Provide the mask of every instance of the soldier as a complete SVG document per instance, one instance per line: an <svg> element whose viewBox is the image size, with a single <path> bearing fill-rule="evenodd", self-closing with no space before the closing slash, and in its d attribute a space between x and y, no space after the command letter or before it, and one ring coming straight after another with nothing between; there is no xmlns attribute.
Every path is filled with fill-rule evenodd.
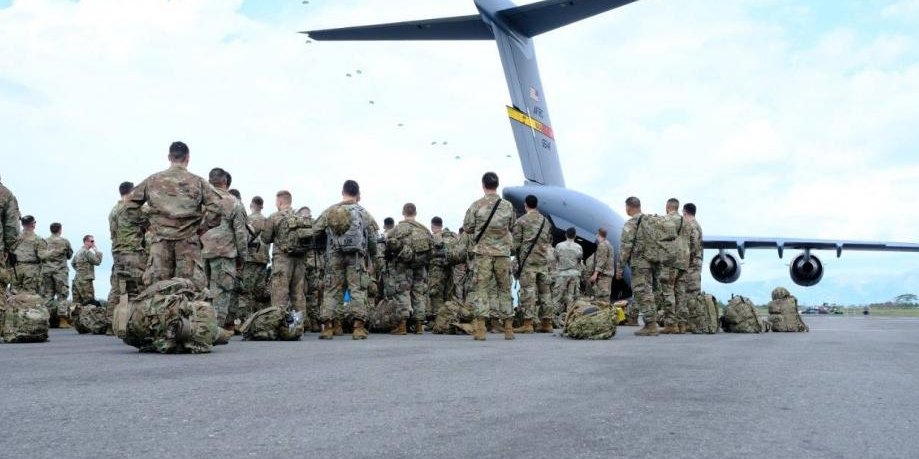
<svg viewBox="0 0 919 459"><path fill-rule="evenodd" d="M558 272L558 277L560 296L558 304L558 314L563 314L567 312L579 295L579 286L582 262L583 258L583 249L579 244L575 242L576 234L576 228L570 227L565 232L566 240L556 245L555 250L555 256Z"/></svg>
<svg viewBox="0 0 919 459"><path fill-rule="evenodd" d="M328 208L321 214L314 227L316 234L326 234L327 241L325 257L325 270L323 286L323 295L320 316L323 326L319 339L332 339L334 335L333 320L340 315L339 309L345 290L349 291L351 312L354 319L352 339L358 340L367 339L367 332L364 325L367 318L367 288L371 281L370 264L373 257L377 256L377 235L380 229L372 216L359 204L360 196L359 184L353 180L345 180L342 189L342 201Z"/></svg>
<svg viewBox="0 0 919 459"><path fill-rule="evenodd" d="M551 281L548 268L548 250L551 246L551 234L552 224L538 212L538 198L532 194L525 197L524 206L526 213L517 220L513 228L513 252L518 266L514 276L520 281L519 303L524 313L524 321L521 327L515 331L520 333L529 334L535 332L533 321L540 320L540 333L553 333L555 313L551 296Z"/></svg>
<svg viewBox="0 0 919 459"><path fill-rule="evenodd" d="M319 319L323 262L322 255L319 251L321 248L320 241L316 241L315 236L306 253L304 258L305 268L305 280L304 282L306 309L307 316L309 320L310 332L317 333L321 331L321 323ZM297 210L298 215L306 221L306 224L312 227L313 221L310 208L305 206Z"/></svg>
<svg viewBox="0 0 919 459"><path fill-rule="evenodd" d="M429 306L427 313L430 320L437 315L438 311L454 296L455 292L453 269L448 259L445 250L448 245L454 244L457 239L457 235L448 229L444 227L442 217L434 216L431 221L431 232L434 239L435 249L429 270L429 281L428 285L429 299Z"/></svg>
<svg viewBox="0 0 919 459"><path fill-rule="evenodd" d="M654 280L660 273L660 265L643 258L642 253L645 243L639 234L639 225L642 218L641 203L637 197L630 197L625 201L626 213L630 218L623 226L620 242L620 257L617 264L616 279L622 279L625 267L630 266L634 302L633 310L639 310L644 317L645 324L643 328L634 333L639 336L657 336L659 332L657 321L657 308L652 287ZM635 320L637 326L637 311ZM630 310L630 324L632 319Z"/></svg>
<svg viewBox="0 0 919 459"><path fill-rule="evenodd" d="M111 320L115 304L120 303L120 297L126 294L130 298L140 293L143 288L143 275L146 265L147 258L144 235L149 226L149 222L146 215L138 208L128 208L127 203L128 199L134 188L133 182L126 181L119 184L119 193L121 198L111 211L109 215L109 225L113 257L110 292L108 298L108 306L107 315Z"/></svg>
<svg viewBox="0 0 919 459"><path fill-rule="evenodd" d="M591 284L594 284L594 298L605 301L611 300L611 288L613 276L615 274L613 266L613 248L607 239L607 230L604 228L600 228L597 233L597 249L593 256L593 261L591 264L591 276L589 280Z"/></svg>
<svg viewBox="0 0 919 459"><path fill-rule="evenodd" d="M395 228L395 223L394 219L390 217L385 217L382 236L378 238L377 254L374 258L373 271L377 286L377 294L375 300L390 299L395 295L396 289L394 278L390 264L390 260L387 259L387 250L386 235Z"/></svg>
<svg viewBox="0 0 919 459"><path fill-rule="evenodd" d="M670 261L662 263L659 281L660 289L656 296L656 301L659 307L663 312L664 327L660 330L660 334L682 334L687 330L688 314L685 297L682 291L678 291L682 284L678 283L678 279L688 269L690 254L688 232L682 217L679 213L679 201L675 198L670 198L666 204L666 218L672 220L670 224L676 228L677 236L672 247L674 251L671 255Z"/></svg>
<svg viewBox="0 0 919 459"><path fill-rule="evenodd" d="M209 182L214 188L221 200L219 210L215 212L210 210L204 215L210 229L201 236L202 248L202 257L205 262L205 271L208 282L208 288L216 313L217 325L230 332L235 331L235 322L239 315L239 281L237 269L242 267L247 255L248 232L246 228L246 212L241 202L228 192L228 173L220 168L213 168L209 174Z"/></svg>
<svg viewBox="0 0 919 459"><path fill-rule="evenodd" d="M20 216L17 199L9 189L0 182L0 294L4 294L9 286L13 281L12 275L10 271L11 260L9 259L20 233L19 229L20 221Z"/></svg>
<svg viewBox="0 0 919 459"><path fill-rule="evenodd" d="M688 203L683 206L683 215L689 246L689 261L687 270L681 273L677 280L677 287L676 292L681 295L676 299L677 303L687 304L687 313L689 317L689 321L685 331L692 332L692 324L697 323L697 318L702 315L702 311L695 308L699 304L688 300L701 293L701 283L703 255L702 240L702 229L695 217L697 208L693 203ZM693 309L688 309L691 304Z"/></svg>
<svg viewBox="0 0 919 459"><path fill-rule="evenodd" d="M292 196L289 191L283 190L276 193L276 206L278 210L267 218L261 237L264 243L273 245L271 263L271 305L285 311L289 309L300 312L306 318L306 303L304 294L305 268L305 252L299 251L299 247L294 245L294 236L292 232L306 224L292 209Z"/></svg>
<svg viewBox="0 0 919 459"><path fill-rule="evenodd" d="M69 271L67 263L74 253L70 242L61 236L62 232L62 225L56 222L49 225L51 234L45 241L46 250L40 251L42 282L42 294L48 301L50 305L56 305L67 300L70 296L69 281ZM52 328L63 327L69 327L69 322L66 311L62 316L57 307L49 307Z"/></svg>
<svg viewBox="0 0 919 459"><path fill-rule="evenodd" d="M83 245L73 258L71 264L75 271L75 274L72 285L73 303L77 305L85 305L92 301L95 301L95 294L93 282L95 278L94 271L95 267L101 264L103 256L102 252L98 250L95 244L95 238L91 235L87 235L83 237Z"/></svg>
<svg viewBox="0 0 919 459"><path fill-rule="evenodd" d="M474 320L474 340L485 340L485 318L490 317L503 323L506 341L514 339L512 302L510 280L511 265L510 260L513 239L511 234L515 219L515 213L511 203L500 198L498 194L499 178L494 172L486 172L481 179L484 196L473 203L466 212L464 219L464 228L470 240L471 251L474 255L472 262L473 281L470 296L475 309Z"/></svg>
<svg viewBox="0 0 919 459"><path fill-rule="evenodd" d="M469 259L467 255L466 260L453 266L454 296L461 302L467 302L467 297L469 280L468 276L469 268ZM458 243L468 245L468 238L465 234L465 229L461 226L458 231Z"/></svg>
<svg viewBox="0 0 919 459"><path fill-rule="evenodd" d="M435 241L430 231L423 225L415 220L417 213L416 206L412 203L405 203L402 213L403 219L386 235L387 249L393 254L394 264L393 274L397 288L393 297L397 304L401 320L395 329L390 332L394 335L406 335L407 320L413 319L415 334L423 334L428 298L428 264L431 260Z"/></svg>
<svg viewBox="0 0 919 459"><path fill-rule="evenodd" d="M206 286L199 235L207 230L203 217L206 210L219 214L221 198L207 181L187 170L190 154L188 146L181 142L175 142L170 146L168 156L170 167L149 177L135 187L124 204L127 209L140 209L146 202L150 223L148 244L149 258L143 278L145 285L177 277L190 280L202 291Z"/></svg>
<svg viewBox="0 0 919 459"><path fill-rule="evenodd" d="M34 232L36 223L35 218L29 214L21 218L22 231L12 250L15 261L13 265L15 276L13 286L16 293L29 293L41 295L42 291L41 261L40 254L46 249L47 243Z"/></svg>
<svg viewBox="0 0 919 459"><path fill-rule="evenodd" d="M267 287L267 272L270 244L263 241L262 235L266 222L266 217L261 213L265 203L260 196L254 196L251 200L249 208L251 213L247 216L248 232L247 257L243 266L240 299L240 318L243 319L263 308L262 299L263 293Z"/></svg>

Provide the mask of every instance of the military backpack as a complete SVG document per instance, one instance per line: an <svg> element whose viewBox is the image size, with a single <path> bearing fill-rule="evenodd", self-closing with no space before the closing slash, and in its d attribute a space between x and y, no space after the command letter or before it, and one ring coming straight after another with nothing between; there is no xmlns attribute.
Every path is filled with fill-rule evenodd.
<svg viewBox="0 0 919 459"><path fill-rule="evenodd" d="M5 343L28 343L43 342L48 340L48 333L50 326L50 314L44 305L44 301L41 296L30 294L18 294L7 298L0 326L0 332ZM0 296L5 295L0 292Z"/></svg>
<svg viewBox="0 0 919 459"><path fill-rule="evenodd" d="M181 278L175 278L155 283L142 292L135 301L116 308L115 330L125 343L138 348L142 352L177 353L209 353L218 336L218 328L215 311L211 303L202 300L193 283L189 280Z"/></svg>
<svg viewBox="0 0 919 459"><path fill-rule="evenodd" d="M298 311L283 311L280 307L272 306L254 312L241 326L240 331L246 341L293 341L300 340L304 332L304 323L302 314Z"/></svg>
<svg viewBox="0 0 919 459"><path fill-rule="evenodd" d="M700 292L696 296L688 298L690 309L694 314L691 318L691 328L694 334L717 334L720 328L720 308L715 297L704 292Z"/></svg>
<svg viewBox="0 0 919 459"><path fill-rule="evenodd" d="M310 219L301 216L293 212L283 218L283 223L286 229L284 245L288 253L295 255L304 255L315 248L314 233Z"/></svg>
<svg viewBox="0 0 919 459"><path fill-rule="evenodd" d="M347 254L364 252L368 244L365 225L361 212L362 208L356 204L343 204L332 207L328 212L327 216L328 228L327 232L329 244L329 248Z"/></svg>
<svg viewBox="0 0 919 459"><path fill-rule="evenodd" d="M759 318L754 305L750 299L742 296L735 296L730 301L726 307L722 319L722 328L725 332L732 333L762 333L766 330Z"/></svg>
<svg viewBox="0 0 919 459"><path fill-rule="evenodd" d="M775 332L808 332L809 328L802 319L798 311L798 306L797 299L788 292L788 290L782 287L778 287L772 291L772 301L768 304L769 318L769 322L771 326L771 330Z"/></svg>
<svg viewBox="0 0 919 459"><path fill-rule="evenodd" d="M667 265L671 265L676 262L679 249L677 240L683 229L683 218L678 220L665 216L646 214L639 217L635 239L640 239L642 257L651 262L660 263Z"/></svg>
<svg viewBox="0 0 919 459"><path fill-rule="evenodd" d="M572 339L583 340L609 340L616 334L618 320L616 307L609 303L601 300L592 300L582 297L574 303L566 316L564 335Z"/></svg>
<svg viewBox="0 0 919 459"><path fill-rule="evenodd" d="M102 335L106 333L109 326L109 322L106 313L106 307L96 300L88 304L75 306L70 314L72 323L74 327L79 334L91 334Z"/></svg>

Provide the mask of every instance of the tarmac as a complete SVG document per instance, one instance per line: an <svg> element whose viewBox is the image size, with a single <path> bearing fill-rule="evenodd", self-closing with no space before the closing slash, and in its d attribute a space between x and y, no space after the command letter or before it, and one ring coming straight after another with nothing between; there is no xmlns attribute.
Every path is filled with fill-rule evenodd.
<svg viewBox="0 0 919 459"><path fill-rule="evenodd" d="M617 457L804 457L811 458L916 457L919 453L919 319L807 316L811 333L686 335L643 338L633 336L634 327L622 327L611 341L575 341L552 335L527 335L510 342L495 334L480 344L465 336L372 336L366 341L352 341L348 336L325 342L308 333L301 342L240 342L239 338L207 355L142 355L112 336L79 336L72 330L53 330L48 344L0 344L0 457L61 458L154 457L196 458L249 457Z"/></svg>

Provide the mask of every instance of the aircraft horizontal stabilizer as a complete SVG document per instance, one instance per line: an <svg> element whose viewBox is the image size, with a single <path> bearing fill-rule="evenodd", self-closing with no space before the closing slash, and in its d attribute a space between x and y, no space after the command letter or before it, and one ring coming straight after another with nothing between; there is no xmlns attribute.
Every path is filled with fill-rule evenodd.
<svg viewBox="0 0 919 459"><path fill-rule="evenodd" d="M383 24L300 32L307 34L314 40L344 41L361 40L459 40L490 40L494 38L491 28L484 23L480 15L465 16Z"/></svg>
<svg viewBox="0 0 919 459"><path fill-rule="evenodd" d="M532 37L631 3L637 0L547 0L536 3L502 10L498 14L512 29L528 37Z"/></svg>

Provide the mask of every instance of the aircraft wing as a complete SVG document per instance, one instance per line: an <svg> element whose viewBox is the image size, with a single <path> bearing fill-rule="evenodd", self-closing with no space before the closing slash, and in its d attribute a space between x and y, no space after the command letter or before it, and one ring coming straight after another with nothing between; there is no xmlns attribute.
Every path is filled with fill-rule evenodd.
<svg viewBox="0 0 919 459"><path fill-rule="evenodd" d="M599 14L612 9L631 3L637 0L546 0L539 2L507 9L499 12L499 16L515 30L522 32L526 37L532 37Z"/></svg>
<svg viewBox="0 0 919 459"><path fill-rule="evenodd" d="M785 249L798 250L835 250L838 258L843 251L911 252L919 252L919 244L912 243L862 241L827 240L813 239L774 238L738 236L703 236L703 249L736 250L742 259L747 249L769 249L776 250L781 258Z"/></svg>
<svg viewBox="0 0 919 459"><path fill-rule="evenodd" d="M300 32L316 40L342 41L363 40L493 40L494 36L489 26L484 23L480 15L474 15L413 21L373 25Z"/></svg>

